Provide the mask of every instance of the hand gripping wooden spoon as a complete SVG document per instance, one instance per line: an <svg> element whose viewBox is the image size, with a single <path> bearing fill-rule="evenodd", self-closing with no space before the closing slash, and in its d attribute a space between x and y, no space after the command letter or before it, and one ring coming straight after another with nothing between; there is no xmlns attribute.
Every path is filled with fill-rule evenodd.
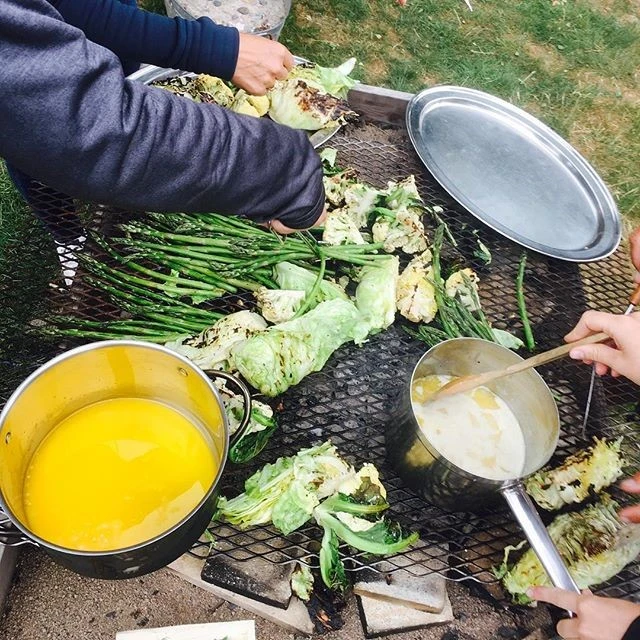
<svg viewBox="0 0 640 640"><path fill-rule="evenodd" d="M586 439L586 429L589 418L595 384L596 374L596 367L594 362L592 368L590 382L582 425L581 426L582 436ZM629 305L623 315L630 315L640 303L640 283L635 289L629 299Z"/></svg>
<svg viewBox="0 0 640 640"><path fill-rule="evenodd" d="M475 375L463 376L450 381L428 399L429 402L439 398L465 392L487 384L501 378L521 372L531 368L543 365L568 355L571 350L581 346L602 342L609 340L610 336L605 333L601 332L571 343L563 345L521 361L501 370L495 370Z"/></svg>

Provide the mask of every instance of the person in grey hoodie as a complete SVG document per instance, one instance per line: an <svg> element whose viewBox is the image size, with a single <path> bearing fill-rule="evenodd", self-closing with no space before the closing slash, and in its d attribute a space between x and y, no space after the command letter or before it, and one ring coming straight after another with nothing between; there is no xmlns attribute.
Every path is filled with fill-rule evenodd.
<svg viewBox="0 0 640 640"><path fill-rule="evenodd" d="M19 170L70 196L120 207L140 210L197 212L206 211L242 215L259 222L268 222L281 233L313 226L322 218L324 202L321 163L305 133L269 121L236 114L215 105L194 103L162 90L126 80L116 54L88 40L80 30L66 23L47 0L0 0L0 155Z"/></svg>

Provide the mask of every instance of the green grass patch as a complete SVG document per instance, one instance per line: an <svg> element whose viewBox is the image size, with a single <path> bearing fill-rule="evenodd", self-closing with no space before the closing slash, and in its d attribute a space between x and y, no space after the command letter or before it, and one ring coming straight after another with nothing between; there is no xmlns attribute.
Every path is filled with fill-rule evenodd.
<svg viewBox="0 0 640 640"><path fill-rule="evenodd" d="M4 163L0 161L0 249L19 233L24 219L28 214L28 207L11 181L5 167Z"/></svg>
<svg viewBox="0 0 640 640"><path fill-rule="evenodd" d="M640 221L640 197L637 170L640 160L637 131L640 126L640 88L636 74L640 61L640 33L631 1L619 0L603 5L585 0L523 0L512 3L474 1L474 12L469 12L460 0L409 0L404 8L389 0L370 2L367 10L346 2L332 0L321 7L311 0L297 0L280 39L295 53L329 66L354 55L360 60L357 75L362 81L411 92L439 83L461 85L493 93L529 111L567 138L594 164L612 190L624 215Z"/></svg>
<svg viewBox="0 0 640 640"><path fill-rule="evenodd" d="M560 51L566 60L573 68L586 67L605 72L615 78L632 77L640 58L640 29L633 25L620 23L620 19L598 7L574 0L553 3L548 0L524 0L518 4L521 17L521 27L539 42L553 46Z"/></svg>
<svg viewBox="0 0 640 640"><path fill-rule="evenodd" d="M165 6L163 0L139 0L138 5L142 8L148 11L162 14L166 14Z"/></svg>
<svg viewBox="0 0 640 640"><path fill-rule="evenodd" d="M44 309L48 284L58 272L59 266L51 238L24 202L10 180L5 168L4 163L0 162L0 297L2 301L0 308L0 358L20 358L31 351L26 345L33 343L35 338L29 334L29 322Z"/></svg>

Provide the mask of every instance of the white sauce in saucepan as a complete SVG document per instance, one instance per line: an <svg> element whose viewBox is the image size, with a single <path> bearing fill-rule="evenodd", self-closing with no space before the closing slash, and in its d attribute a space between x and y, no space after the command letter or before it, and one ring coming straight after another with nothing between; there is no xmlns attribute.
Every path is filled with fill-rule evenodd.
<svg viewBox="0 0 640 640"><path fill-rule="evenodd" d="M444 375L432 375L414 380L412 387L412 407L420 428L439 453L455 465L474 475L493 480L504 480L519 477L523 472L525 461L525 442L518 420L505 402L486 387L479 387L470 391L428 401L429 397L454 377Z"/></svg>

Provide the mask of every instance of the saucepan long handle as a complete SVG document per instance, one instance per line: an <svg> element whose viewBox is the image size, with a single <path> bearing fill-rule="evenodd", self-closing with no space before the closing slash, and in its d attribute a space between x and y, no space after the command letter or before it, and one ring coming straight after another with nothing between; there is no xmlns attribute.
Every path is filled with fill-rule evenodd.
<svg viewBox="0 0 640 640"><path fill-rule="evenodd" d="M518 482L503 488L501 491L510 508L525 534L532 548L538 557L554 586L579 593L580 591L567 569L562 559L536 509L526 492L522 483Z"/></svg>

